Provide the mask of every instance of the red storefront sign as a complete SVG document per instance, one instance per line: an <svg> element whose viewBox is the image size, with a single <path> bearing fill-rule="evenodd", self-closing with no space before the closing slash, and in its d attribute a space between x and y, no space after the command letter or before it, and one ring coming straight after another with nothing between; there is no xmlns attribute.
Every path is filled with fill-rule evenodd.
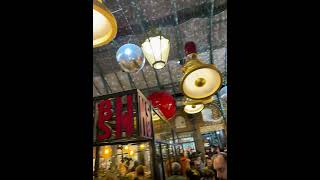
<svg viewBox="0 0 320 180"><path fill-rule="evenodd" d="M139 93L138 99L139 97L139 101L140 119L140 135L143 137L152 137L152 110L151 105L143 95L142 97Z"/></svg>
<svg viewBox="0 0 320 180"><path fill-rule="evenodd" d="M98 97L94 99L94 103L96 108L95 127L97 131L95 134L97 137L93 138L99 142L108 142L125 138L129 139L132 138L152 138L152 120L151 113L152 109L150 104L139 90L132 90L116 94Z"/></svg>

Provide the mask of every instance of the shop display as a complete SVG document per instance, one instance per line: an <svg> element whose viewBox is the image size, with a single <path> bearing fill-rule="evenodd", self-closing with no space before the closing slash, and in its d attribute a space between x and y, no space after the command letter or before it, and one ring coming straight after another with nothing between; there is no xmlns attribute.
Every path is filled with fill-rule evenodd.
<svg viewBox="0 0 320 180"><path fill-rule="evenodd" d="M95 109L94 126L97 130L94 139L94 148L98 153L99 155L95 157L95 161L99 160L94 169L97 176L103 176L103 173L110 173L122 179L128 179L131 173L133 173L137 163L144 166L145 172L147 176L150 180L155 175L151 174L153 170L152 166L153 160L151 156L153 149L152 141L153 137L152 125L152 121L151 117L152 111L151 105L139 90L132 90L119 94L115 94L94 98Z"/></svg>
<svg viewBox="0 0 320 180"><path fill-rule="evenodd" d="M111 155L106 157L103 150L102 152L101 150L99 162L100 160L99 168L100 172L109 173L113 174L121 179L130 179L137 165L137 161L138 163L144 166L145 173L147 178L152 180L152 172L150 152L150 147L149 143L135 144L129 143L131 144L124 145L128 147L128 150L125 149L123 145L113 145L108 147L106 146L100 146L100 150L108 149L109 148L118 150L113 152L112 151ZM142 151L140 148L143 144L144 148Z"/></svg>

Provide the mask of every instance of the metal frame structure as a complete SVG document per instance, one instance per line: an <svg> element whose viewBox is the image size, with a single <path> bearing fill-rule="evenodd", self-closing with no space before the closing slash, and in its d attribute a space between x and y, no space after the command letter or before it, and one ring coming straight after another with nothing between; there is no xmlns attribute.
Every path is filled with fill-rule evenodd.
<svg viewBox="0 0 320 180"><path fill-rule="evenodd" d="M210 62L212 64L214 63L213 54L213 50L221 48L226 47L226 45L216 46L211 42L212 36L212 30L213 24L220 23L227 20L218 21L214 23L211 18L227 9L227 3L220 5L217 7L214 6L214 1L210 0L196 7L178 10L176 0L169 0L173 8L173 14L158 19L152 20L146 20L141 11L141 8L137 0L134 0L134 7L137 12L138 24L129 25L129 31L119 30L121 32L126 32L126 34L119 34L119 36L123 36L134 33L135 34L141 34L147 35L147 32L151 27L152 29L154 24L160 24L164 27L173 25L175 28L176 41L178 50L178 59L180 59L182 65L184 63L183 54L182 40L179 25L193 18L203 17L203 13L208 19L208 38ZM177 94L176 89L178 86L173 85L169 86L161 84L159 74L158 76L158 71L154 69L155 77L157 82L157 86L150 86L144 74L143 70L141 71L143 79L147 87L141 90L147 92L157 89L159 90L168 88L168 87L173 89L174 94ZM104 77L104 73L98 62L97 63L94 58L94 63L99 71L99 75L103 81L104 87L107 94L113 93L111 88L108 82ZM131 88L138 88L131 77L130 72L128 74L129 81ZM167 63L167 70L169 74L171 83L174 84L171 71ZM123 92L124 90L123 85L115 72L117 78L117 82L120 86ZM119 44L115 41L110 44L116 48L117 48L115 44ZM119 5L119 11L125 10ZM99 93L104 94L97 88L96 88ZM165 21L170 23L168 24L162 23ZM121 13L125 16L123 12ZM135 29L135 32L132 31Z"/></svg>

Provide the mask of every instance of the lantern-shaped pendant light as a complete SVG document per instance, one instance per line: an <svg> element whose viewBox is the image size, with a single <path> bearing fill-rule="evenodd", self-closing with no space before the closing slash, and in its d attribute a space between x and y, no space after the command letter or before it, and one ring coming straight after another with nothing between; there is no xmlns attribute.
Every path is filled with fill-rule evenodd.
<svg viewBox="0 0 320 180"><path fill-rule="evenodd" d="M161 35L153 37L148 37L142 45L142 49L145 57L153 68L158 69L162 69L166 64L168 59L170 47L170 41L163 36Z"/></svg>
<svg viewBox="0 0 320 180"><path fill-rule="evenodd" d="M112 14L106 7L103 3L102 0L93 0L93 48L99 47L107 44L114 39L117 33L117 25L115 17Z"/></svg>
<svg viewBox="0 0 320 180"><path fill-rule="evenodd" d="M195 45L192 41L185 44L185 52L187 56L187 62L183 65L182 71L184 74L180 83L180 87L184 95L189 98L195 100L200 100L208 98L215 94L217 90L221 87L222 83L222 78L221 74L217 68L212 64L206 64L202 63L200 59L198 59Z"/></svg>

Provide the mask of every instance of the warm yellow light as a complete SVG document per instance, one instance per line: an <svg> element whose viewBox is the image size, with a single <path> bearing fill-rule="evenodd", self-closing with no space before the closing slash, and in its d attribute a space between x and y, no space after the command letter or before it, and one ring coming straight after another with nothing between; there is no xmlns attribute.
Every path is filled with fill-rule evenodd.
<svg viewBox="0 0 320 180"><path fill-rule="evenodd" d="M107 158L111 157L112 153L112 148L111 150L110 146L105 146L103 149L101 156L101 157L106 158Z"/></svg>
<svg viewBox="0 0 320 180"><path fill-rule="evenodd" d="M130 150L129 154L131 157L134 153L134 151L132 150Z"/></svg>
<svg viewBox="0 0 320 180"><path fill-rule="evenodd" d="M110 22L107 18L97 11L93 9L93 38L96 43L99 40L103 39L103 37L107 35L108 36L111 32L110 30L111 26Z"/></svg>
<svg viewBox="0 0 320 180"><path fill-rule="evenodd" d="M204 106L203 104L199 104L195 105L185 105L184 110L186 113L190 114L194 114L199 112L203 110Z"/></svg>
<svg viewBox="0 0 320 180"><path fill-rule="evenodd" d="M105 154L109 154L109 150L107 149L105 149Z"/></svg>
<svg viewBox="0 0 320 180"><path fill-rule="evenodd" d="M100 1L96 0L94 0L93 3L93 47L99 47L108 43L115 38L117 31L117 26L115 17L112 14Z"/></svg>
<svg viewBox="0 0 320 180"><path fill-rule="evenodd" d="M127 146L125 146L124 149L127 150L130 148Z"/></svg>
<svg viewBox="0 0 320 180"><path fill-rule="evenodd" d="M153 110L152 113L152 119L153 121L157 121L161 119L160 118Z"/></svg>
<svg viewBox="0 0 320 180"><path fill-rule="evenodd" d="M158 69L159 69L163 68L166 64L168 59L170 48L170 41L162 36L158 36L154 37L151 37L145 40L145 41L142 45L142 49L145 57L153 68Z"/></svg>
<svg viewBox="0 0 320 180"><path fill-rule="evenodd" d="M141 150L144 150L145 149L145 145L143 144L141 144L140 147Z"/></svg>

